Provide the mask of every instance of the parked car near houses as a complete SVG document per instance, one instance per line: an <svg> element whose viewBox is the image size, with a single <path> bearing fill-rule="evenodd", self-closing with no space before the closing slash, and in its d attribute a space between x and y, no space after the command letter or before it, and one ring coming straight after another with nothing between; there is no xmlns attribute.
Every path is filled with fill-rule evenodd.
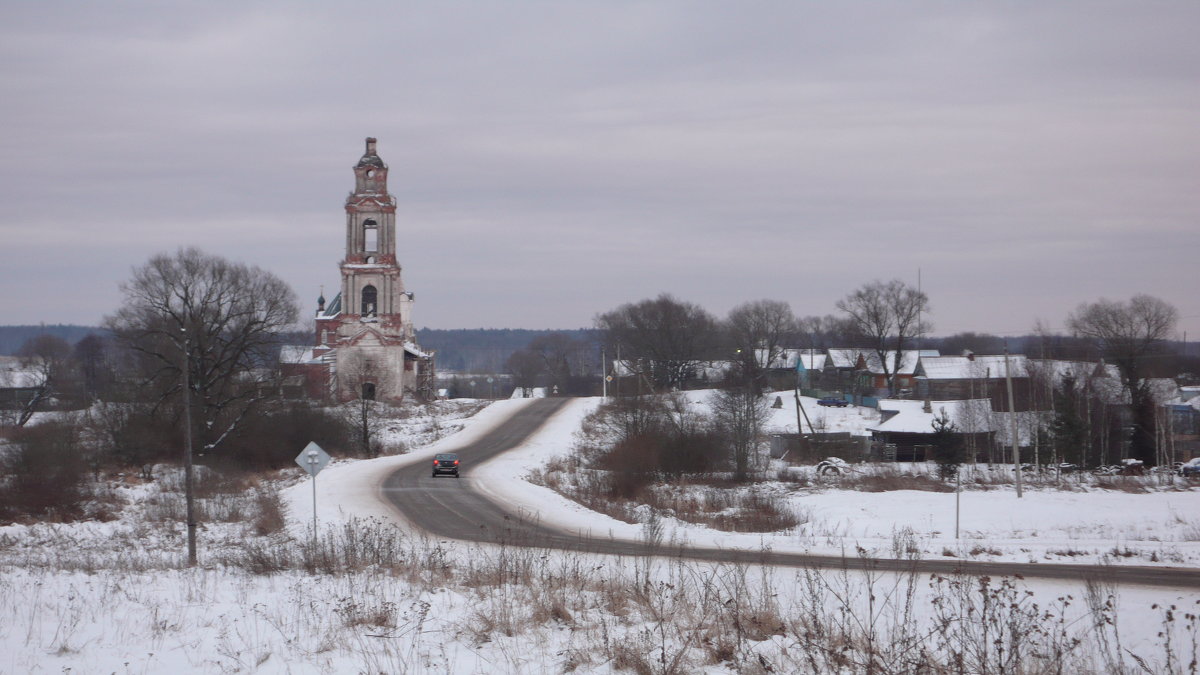
<svg viewBox="0 0 1200 675"><path fill-rule="evenodd" d="M849 402L843 399L829 397L817 399L817 404L821 406L832 407L845 407L849 405Z"/></svg>

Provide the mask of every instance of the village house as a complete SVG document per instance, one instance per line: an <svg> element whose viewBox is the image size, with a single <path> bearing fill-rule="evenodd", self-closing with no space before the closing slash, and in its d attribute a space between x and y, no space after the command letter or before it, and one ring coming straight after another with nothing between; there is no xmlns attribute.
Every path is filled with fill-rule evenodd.
<svg viewBox="0 0 1200 675"><path fill-rule="evenodd" d="M1009 409L1006 373L1011 378L1015 410L1023 411L1035 408L1031 392L1031 381L1027 358L1023 355L978 355L969 352L961 356L936 356L922 357L915 370L913 378L916 384L915 397L920 399L961 400L986 398L991 400L993 409L1004 411Z"/></svg>
<svg viewBox="0 0 1200 675"><path fill-rule="evenodd" d="M996 431L989 399L920 401L914 400L881 399L878 404L880 421L867 429L872 435L872 453L877 459L885 460L921 462L931 459L930 445L934 432L934 420L944 413L962 439L965 447L974 452L990 446Z"/></svg>

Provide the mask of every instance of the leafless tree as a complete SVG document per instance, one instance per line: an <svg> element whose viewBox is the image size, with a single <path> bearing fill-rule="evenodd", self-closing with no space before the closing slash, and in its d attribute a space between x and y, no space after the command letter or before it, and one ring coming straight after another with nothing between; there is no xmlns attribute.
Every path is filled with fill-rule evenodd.
<svg viewBox="0 0 1200 675"><path fill-rule="evenodd" d="M758 393L750 383L741 383L729 388L718 390L713 400L713 412L717 428L721 430L730 447L734 465L735 481L745 481L748 476L750 459L760 439L763 424L769 412L769 408L766 399Z"/></svg>
<svg viewBox="0 0 1200 675"><path fill-rule="evenodd" d="M837 308L846 313L878 356L889 391L889 395L896 395L895 376L901 364L904 350L912 348L918 336L930 330L930 326L923 318L929 311L927 295L897 279L888 282L876 281L864 285L836 303ZM888 364L888 352L894 350L892 363Z"/></svg>
<svg viewBox="0 0 1200 675"><path fill-rule="evenodd" d="M124 296L120 308L104 320L119 342L143 357L145 384L157 393L159 403L167 403L181 392L181 369L186 357L195 409L195 433L205 450L216 450L261 400L273 394L271 365L278 359L276 334L296 321L297 306L294 294L284 281L264 270L223 259L193 248L182 248L173 255L157 254L144 265L134 269L131 279L119 286Z"/></svg>
<svg viewBox="0 0 1200 675"><path fill-rule="evenodd" d="M90 333L79 341L73 348L72 358L79 375L81 393L90 401L96 401L111 393L115 379L114 369L108 354L109 348L108 340L94 333Z"/></svg>
<svg viewBox="0 0 1200 675"><path fill-rule="evenodd" d="M566 394L572 377L583 372L583 357L587 346L584 342L577 340L562 332L555 332L534 338L529 344L527 351L538 357L542 364L542 371L548 378L548 386L555 387L562 393Z"/></svg>
<svg viewBox="0 0 1200 675"><path fill-rule="evenodd" d="M345 359L338 373L339 382L346 390L354 393L355 397L342 408L345 421L352 434L361 456L369 458L379 457L383 449L379 436L385 424L387 404L376 399L376 391L393 391L394 373L368 354L357 352Z"/></svg>
<svg viewBox="0 0 1200 675"><path fill-rule="evenodd" d="M545 363L541 355L529 349L524 349L512 353L506 362L506 370L512 375L514 386L522 389L522 397L526 397L530 389L536 386L538 379L545 370Z"/></svg>
<svg viewBox="0 0 1200 675"><path fill-rule="evenodd" d="M794 337L798 330L796 318L787 302L763 299L744 303L733 308L725 321L725 329L737 357L738 367L745 382L750 383L755 391L759 392L763 385L762 377L765 371L783 355L786 342Z"/></svg>
<svg viewBox="0 0 1200 675"><path fill-rule="evenodd" d="M821 316L812 315L803 317L797 320L797 326L798 334L804 347L816 350L833 347L849 347L856 346L862 339L857 325L851 318L829 314Z"/></svg>
<svg viewBox="0 0 1200 675"><path fill-rule="evenodd" d="M1124 302L1102 299L1096 302L1082 304L1068 317L1067 326L1075 335L1091 339L1104 358L1118 369L1124 388L1128 392L1134 425L1130 455L1153 466L1155 457L1154 402L1148 379L1148 359L1163 353L1166 339L1171 335L1179 316L1176 308L1163 300L1149 295L1139 294Z"/></svg>
<svg viewBox="0 0 1200 675"><path fill-rule="evenodd" d="M621 347L623 361L645 364L638 374L646 376L656 389L663 390L681 387L701 362L712 358L717 342L717 323L714 317L698 305L678 300L665 292L656 298L623 305L614 310L597 316L595 320L596 327L603 331L611 354L617 353L617 345Z"/></svg>

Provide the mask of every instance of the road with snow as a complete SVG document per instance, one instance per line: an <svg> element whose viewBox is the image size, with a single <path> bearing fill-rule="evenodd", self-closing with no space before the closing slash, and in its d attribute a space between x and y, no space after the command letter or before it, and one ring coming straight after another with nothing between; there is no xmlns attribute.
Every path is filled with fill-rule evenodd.
<svg viewBox="0 0 1200 675"><path fill-rule="evenodd" d="M882 571L916 571L925 573L986 575L1081 581L1091 578L1117 583L1176 588L1200 588L1200 569L1161 567L1045 564L927 559L901 560L694 547L684 548L655 547L636 541L587 537L551 528L523 517L470 487L471 481L442 476L434 478L427 463L420 462L392 471L381 487L382 495L412 523L438 537L479 542L552 548L621 555L669 555L701 560L768 564L799 567L866 569ZM462 474L469 477L473 467L520 445L566 404L568 399L541 399L521 408L483 437L456 449L462 460Z"/></svg>

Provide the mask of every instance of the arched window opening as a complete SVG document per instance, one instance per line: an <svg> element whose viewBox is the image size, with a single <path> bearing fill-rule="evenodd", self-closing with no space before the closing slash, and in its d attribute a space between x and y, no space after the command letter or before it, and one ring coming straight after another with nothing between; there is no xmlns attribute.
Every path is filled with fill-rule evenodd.
<svg viewBox="0 0 1200 675"><path fill-rule="evenodd" d="M378 252L378 228L375 220L367 220L363 222L364 248L365 252Z"/></svg>
<svg viewBox="0 0 1200 675"><path fill-rule="evenodd" d="M377 289L372 285L367 285L362 289L361 300L361 314L364 316L375 316L377 312Z"/></svg>
<svg viewBox="0 0 1200 675"><path fill-rule="evenodd" d="M376 400L376 383L366 382L362 384L362 400Z"/></svg>

